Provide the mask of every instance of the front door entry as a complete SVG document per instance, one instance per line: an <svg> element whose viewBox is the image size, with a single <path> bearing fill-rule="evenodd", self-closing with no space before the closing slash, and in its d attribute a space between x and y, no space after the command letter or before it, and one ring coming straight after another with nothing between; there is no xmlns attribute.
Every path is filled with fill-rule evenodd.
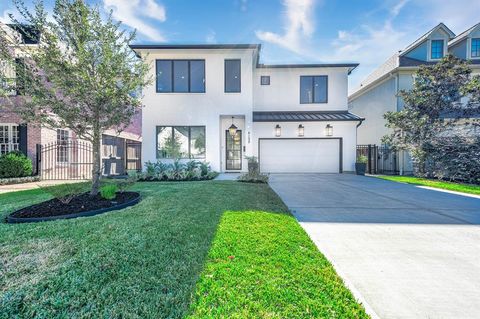
<svg viewBox="0 0 480 319"><path fill-rule="evenodd" d="M226 131L226 170L241 170L242 166L242 131L237 129L235 136L231 135L227 129Z"/></svg>

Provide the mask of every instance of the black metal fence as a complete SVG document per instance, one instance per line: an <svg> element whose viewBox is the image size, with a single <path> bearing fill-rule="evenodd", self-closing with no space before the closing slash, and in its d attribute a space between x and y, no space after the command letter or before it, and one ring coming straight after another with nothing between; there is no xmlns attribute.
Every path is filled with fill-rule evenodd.
<svg viewBox="0 0 480 319"><path fill-rule="evenodd" d="M65 141L63 142L55 142L44 145L37 145L37 169L39 174L43 180L77 180L90 179L92 176L93 160L93 151L92 146L89 142L75 141Z"/></svg>
<svg viewBox="0 0 480 319"><path fill-rule="evenodd" d="M394 151L389 147L384 145L367 144L369 145L357 145L357 158L362 155L367 158L367 165L366 172L370 174L389 174L394 175L399 173L398 167L398 153Z"/></svg>

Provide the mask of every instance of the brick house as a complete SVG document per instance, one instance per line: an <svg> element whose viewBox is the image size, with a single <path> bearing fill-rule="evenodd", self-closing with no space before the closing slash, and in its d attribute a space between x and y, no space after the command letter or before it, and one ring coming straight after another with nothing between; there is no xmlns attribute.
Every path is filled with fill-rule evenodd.
<svg viewBox="0 0 480 319"><path fill-rule="evenodd" d="M0 98L0 155L14 151L19 151L25 154L31 159L35 169L37 161L37 145L55 144L60 146L55 148L53 156L55 162L53 168L58 164L69 165L76 161L75 154L61 145L66 144L71 141L81 141L72 130L64 128L51 129L34 123L24 123L19 115L15 113L13 109L17 103L21 103L22 95L21 84L15 83L17 89L9 93L8 106L5 99ZM124 131L119 134L113 130L106 131L102 139L102 158L105 175L115 175L124 174L125 170L134 167L128 164L126 159L127 149L127 144L141 143L141 114L137 114L132 120L132 122ZM31 37L36 33L30 31L28 36L19 28L14 25L7 25L0 23L0 27L9 32L14 32L21 40L24 45L33 47L38 46L40 36ZM16 70L21 63L21 59L17 59L14 69L0 62L0 71L15 82ZM130 157L136 157L133 153Z"/></svg>

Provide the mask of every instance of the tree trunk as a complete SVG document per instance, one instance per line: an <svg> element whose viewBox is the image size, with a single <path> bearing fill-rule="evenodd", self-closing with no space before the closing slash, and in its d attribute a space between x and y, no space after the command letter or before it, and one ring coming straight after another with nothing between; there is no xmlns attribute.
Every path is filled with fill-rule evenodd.
<svg viewBox="0 0 480 319"><path fill-rule="evenodd" d="M93 144L92 142L93 150L93 158L92 181L92 186L90 194L94 196L94 195L98 195L100 187L101 169L101 135L99 131L100 130L95 130L94 135Z"/></svg>

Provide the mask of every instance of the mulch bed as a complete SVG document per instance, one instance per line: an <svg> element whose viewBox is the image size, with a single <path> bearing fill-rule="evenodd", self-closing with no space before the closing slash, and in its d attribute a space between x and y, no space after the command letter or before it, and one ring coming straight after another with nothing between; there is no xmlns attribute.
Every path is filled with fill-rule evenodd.
<svg viewBox="0 0 480 319"><path fill-rule="evenodd" d="M34 218L51 217L65 215L71 215L79 213L109 208L127 203L139 197L139 194L135 192L124 192L122 193L117 193L115 200L109 200L103 199L100 195L92 196L88 193L77 196L68 204L63 203L57 199L53 199L21 209L11 214L10 217L21 218Z"/></svg>

